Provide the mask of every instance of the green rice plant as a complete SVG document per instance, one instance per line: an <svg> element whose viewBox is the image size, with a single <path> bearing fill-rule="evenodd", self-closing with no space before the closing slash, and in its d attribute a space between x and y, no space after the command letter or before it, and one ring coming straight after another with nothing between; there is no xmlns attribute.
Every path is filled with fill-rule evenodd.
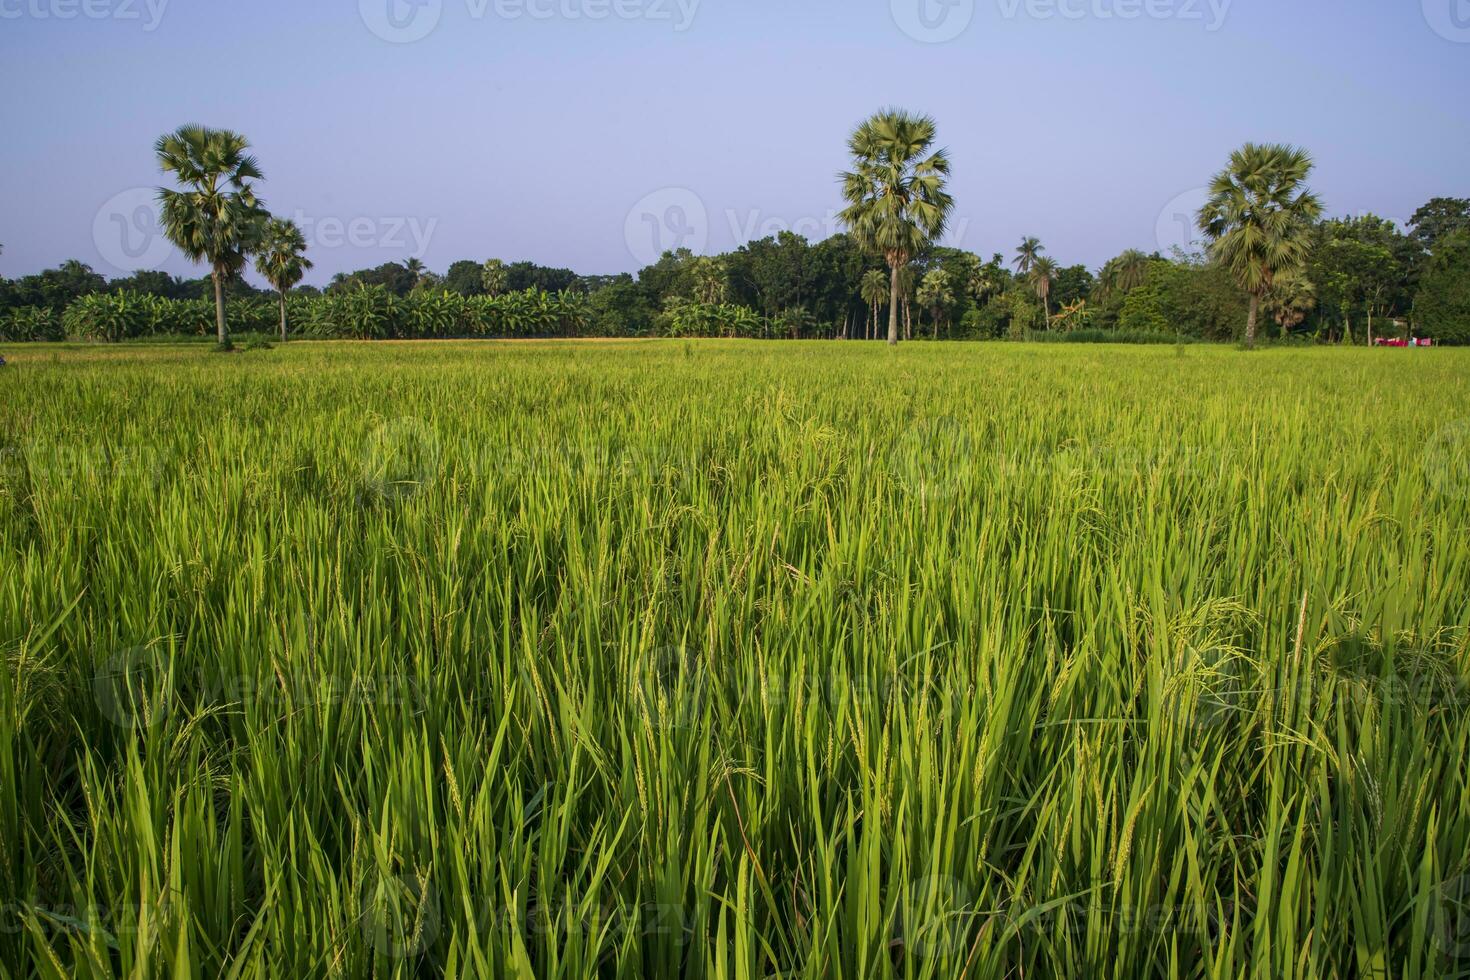
<svg viewBox="0 0 1470 980"><path fill-rule="evenodd" d="M1470 976L1470 635L1470 359L1453 349L1398 359L1374 351L1006 345L904 345L660 341L362 345L294 341L265 355L216 358L191 345L18 347L0 384L0 974L54 977L1386 977Z"/></svg>

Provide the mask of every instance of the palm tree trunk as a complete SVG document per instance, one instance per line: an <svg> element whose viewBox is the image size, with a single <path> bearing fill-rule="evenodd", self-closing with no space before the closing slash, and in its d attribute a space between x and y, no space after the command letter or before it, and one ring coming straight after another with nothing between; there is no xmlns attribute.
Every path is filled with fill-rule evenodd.
<svg viewBox="0 0 1470 980"><path fill-rule="evenodd" d="M222 348L228 344L228 336L225 315L222 277L219 269L215 268L212 272L216 307L217 333L217 342Z"/></svg>
<svg viewBox="0 0 1470 980"><path fill-rule="evenodd" d="M280 339L284 344L287 340L287 319L286 296L283 290L279 294L280 320Z"/></svg>
<svg viewBox="0 0 1470 980"><path fill-rule="evenodd" d="M1260 298L1259 293L1251 292L1250 299L1245 341L1248 349L1253 349L1255 345Z"/></svg>
<svg viewBox="0 0 1470 980"><path fill-rule="evenodd" d="M888 342L890 346L896 346L899 342L899 312L900 290L900 272L899 267L895 262L891 267L890 309Z"/></svg>

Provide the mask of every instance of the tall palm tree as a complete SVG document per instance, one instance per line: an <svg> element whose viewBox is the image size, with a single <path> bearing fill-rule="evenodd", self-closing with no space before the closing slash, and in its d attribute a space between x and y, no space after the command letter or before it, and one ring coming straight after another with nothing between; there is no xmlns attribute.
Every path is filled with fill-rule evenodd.
<svg viewBox="0 0 1470 980"><path fill-rule="evenodd" d="M873 337L873 330L878 318L880 306L890 300L890 277L879 269L873 269L864 274L860 286L860 296L869 305L870 315L868 331L869 339Z"/></svg>
<svg viewBox="0 0 1470 980"><path fill-rule="evenodd" d="M191 262L208 262L214 287L218 341L223 348L229 345L224 302L224 284L243 270L247 256L259 238L266 215L253 190L252 182L263 179L257 160L248 154L249 140L236 133L190 124L160 138L154 146L163 173L174 175L183 190L160 189L161 220L165 234Z"/></svg>
<svg viewBox="0 0 1470 980"><path fill-rule="evenodd" d="M287 340L287 292L301 281L306 271L314 266L304 255L307 246L304 236L295 223L289 220L271 219L266 226L255 260L255 268L272 286L278 292L280 317L280 338L283 343Z"/></svg>
<svg viewBox="0 0 1470 980"><path fill-rule="evenodd" d="M1025 237L1017 250L1016 257L1013 264L1022 277L1027 277L1045 250L1040 241L1034 237Z"/></svg>
<svg viewBox="0 0 1470 980"><path fill-rule="evenodd" d="M1211 256L1227 268L1250 299L1246 333L1246 346L1254 347L1260 306L1277 277L1302 271L1309 251L1309 231L1324 209L1319 199L1305 186L1314 164L1307 151L1289 145L1249 143L1233 153L1228 166L1213 178L1208 201L1198 216L1198 225L1208 238Z"/></svg>
<svg viewBox="0 0 1470 980"><path fill-rule="evenodd" d="M1043 302L1044 312L1044 328L1049 328L1050 319L1049 298L1051 289L1059 270L1057 263L1049 257L1039 256L1032 262L1028 275L1028 280L1039 299Z"/></svg>
<svg viewBox="0 0 1470 980"><path fill-rule="evenodd" d="M498 296L506 291L508 283L508 275L504 261L497 259L490 259L484 265L482 273L482 285L485 293L492 297Z"/></svg>
<svg viewBox="0 0 1470 980"><path fill-rule="evenodd" d="M914 297L917 279L914 267L910 265L904 265L899 271L896 281L898 292L898 298L902 311L903 339L908 340L912 338L911 302Z"/></svg>
<svg viewBox="0 0 1470 980"><path fill-rule="evenodd" d="M951 167L945 150L934 150L937 126L932 118L895 109L885 109L860 125L848 141L854 170L841 175L847 207L840 216L861 248L884 259L890 270L889 345L899 342L900 273L919 251L942 236L953 208L953 200L945 188Z"/></svg>

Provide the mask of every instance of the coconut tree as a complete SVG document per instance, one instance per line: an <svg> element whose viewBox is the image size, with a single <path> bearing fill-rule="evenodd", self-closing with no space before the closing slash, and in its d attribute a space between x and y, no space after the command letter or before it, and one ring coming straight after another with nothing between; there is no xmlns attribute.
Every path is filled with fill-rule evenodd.
<svg viewBox="0 0 1470 980"><path fill-rule="evenodd" d="M1018 249L1013 263L1021 277L1028 277L1041 255L1045 250L1040 241L1034 237L1025 237Z"/></svg>
<svg viewBox="0 0 1470 980"><path fill-rule="evenodd" d="M272 219L266 224L255 260L256 271L267 280L278 293L280 318L280 338L283 343L287 340L287 292L301 281L306 271L313 267L313 263L304 256L307 246L304 236L295 223L289 220Z"/></svg>
<svg viewBox="0 0 1470 980"><path fill-rule="evenodd" d="M1038 298L1042 301L1044 310L1044 327L1049 327L1050 317L1049 298L1051 289L1059 270L1057 263L1049 257L1038 255L1031 264L1027 278Z"/></svg>
<svg viewBox="0 0 1470 980"><path fill-rule="evenodd" d="M1314 165L1311 156L1304 150L1290 145L1249 143L1233 153L1227 167L1214 177L1209 190L1210 198L1198 216L1198 226L1206 234L1212 257L1226 267L1250 299L1245 341L1248 347L1254 347L1260 307L1276 277L1302 272L1309 252L1310 230L1323 211L1321 201L1305 185Z"/></svg>
<svg viewBox="0 0 1470 980"><path fill-rule="evenodd" d="M423 261L416 257L411 257L404 261L403 265L413 279L413 287L415 288L423 283L427 275L427 269Z"/></svg>
<svg viewBox="0 0 1470 980"><path fill-rule="evenodd" d="M841 175L844 197L848 204L840 216L860 248L882 257L890 269L889 310L889 345L899 342L900 275L915 255L942 236L953 208L953 200L945 188L951 165L945 150L935 150L936 124L931 117L886 108L860 125L848 141L854 169Z"/></svg>
<svg viewBox="0 0 1470 980"><path fill-rule="evenodd" d="M864 274L860 286L860 297L869 305L870 317L868 329L868 339L872 339L878 318L880 306L890 300L890 277L879 269L873 269Z"/></svg>
<svg viewBox="0 0 1470 980"><path fill-rule="evenodd" d="M264 178L255 158L248 153L249 141L237 133L190 124L160 138L154 146L163 173L173 174L182 189L160 189L161 221L165 234L190 261L209 264L214 288L218 341L222 348L229 345L224 302L224 284L241 272L260 235L266 215L253 190L253 182Z"/></svg>

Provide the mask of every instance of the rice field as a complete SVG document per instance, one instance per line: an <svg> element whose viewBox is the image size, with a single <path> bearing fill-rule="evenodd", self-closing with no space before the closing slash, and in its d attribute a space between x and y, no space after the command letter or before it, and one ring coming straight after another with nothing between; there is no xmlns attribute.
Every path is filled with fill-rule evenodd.
<svg viewBox="0 0 1470 980"><path fill-rule="evenodd" d="M15 347L0 379L0 971L13 977L950 977L1405 978L1470 976L1470 352L909 344L614 343L294 344L225 357L192 346Z"/></svg>

